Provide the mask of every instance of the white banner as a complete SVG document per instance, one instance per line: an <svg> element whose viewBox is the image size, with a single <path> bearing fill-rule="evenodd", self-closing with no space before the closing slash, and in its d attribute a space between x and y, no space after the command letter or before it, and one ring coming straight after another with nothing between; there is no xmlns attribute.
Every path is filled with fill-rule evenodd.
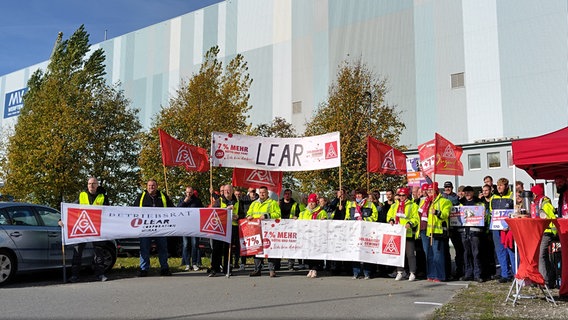
<svg viewBox="0 0 568 320"><path fill-rule="evenodd" d="M62 221L64 225L63 232L64 244L72 244L86 242L127 238L166 236L190 236L210 238L230 243L231 237L231 210L216 208L194 208L174 207L170 208L140 207L98 206L61 203Z"/></svg>
<svg viewBox="0 0 568 320"><path fill-rule="evenodd" d="M264 253L260 257L350 261L356 261L404 267L405 249L405 239L406 231L404 227L400 225L362 221L318 220L301 220L284 219L280 220L262 220L262 238L264 246Z"/></svg>
<svg viewBox="0 0 568 320"><path fill-rule="evenodd" d="M261 169L271 171L305 171L331 168L340 166L340 132L335 132L323 135L298 138L271 138L212 132L211 151L212 165L218 167L226 167L256 169Z"/></svg>

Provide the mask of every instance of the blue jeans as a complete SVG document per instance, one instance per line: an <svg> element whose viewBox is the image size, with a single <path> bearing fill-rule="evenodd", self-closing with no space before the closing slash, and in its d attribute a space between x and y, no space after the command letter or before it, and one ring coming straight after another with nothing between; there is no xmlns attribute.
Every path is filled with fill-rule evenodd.
<svg viewBox="0 0 568 320"><path fill-rule="evenodd" d="M423 229L420 234L422 240L424 251L426 255L427 263L427 279L436 279L442 281L446 281L445 260L444 253L446 243L448 243L443 239L432 238L432 245L430 245L431 237L427 237L425 232Z"/></svg>
<svg viewBox="0 0 568 320"><path fill-rule="evenodd" d="M168 262L167 239L166 237L147 237L143 238L140 238L140 269L143 270L148 271L150 267L150 255L151 243L153 239L156 243L158 252L158 256L161 270L168 270L169 268Z"/></svg>
<svg viewBox="0 0 568 320"><path fill-rule="evenodd" d="M181 264L184 265L191 265L189 264L200 266L201 264L201 253L198 246L199 242L199 237L183 237L182 254L182 260ZM190 242L191 244L191 262L188 249Z"/></svg>
<svg viewBox="0 0 568 320"><path fill-rule="evenodd" d="M513 259L510 260L510 255L505 248L501 242L500 231L498 230L492 230L493 241L496 255L501 269L501 277L510 279L513 275L509 266L514 260L514 251L513 254Z"/></svg>
<svg viewBox="0 0 568 320"><path fill-rule="evenodd" d="M355 276L359 276L361 272L361 262L353 262L352 265L353 275ZM367 263L363 263L363 272L365 277L370 277L371 269L371 264Z"/></svg>

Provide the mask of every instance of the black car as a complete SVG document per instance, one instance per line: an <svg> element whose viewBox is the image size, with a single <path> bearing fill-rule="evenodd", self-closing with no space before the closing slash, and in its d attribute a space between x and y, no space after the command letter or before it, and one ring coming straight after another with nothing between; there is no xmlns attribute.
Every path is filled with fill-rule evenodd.
<svg viewBox="0 0 568 320"><path fill-rule="evenodd" d="M0 286L12 280L15 274L51 269L63 268L63 250L65 254L65 266L71 266L73 251L73 245L62 246L62 230L58 223L61 217L60 212L50 207L28 203L8 202L0 202ZM111 270L115 263L117 255L115 241L101 241L87 244L83 253L83 266L92 266L94 254L93 246L101 247L103 254L105 273Z"/></svg>

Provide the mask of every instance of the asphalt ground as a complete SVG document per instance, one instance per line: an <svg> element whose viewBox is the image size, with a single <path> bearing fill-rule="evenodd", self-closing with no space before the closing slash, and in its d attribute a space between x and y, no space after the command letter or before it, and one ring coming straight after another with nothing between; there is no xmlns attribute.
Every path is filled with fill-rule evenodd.
<svg viewBox="0 0 568 320"><path fill-rule="evenodd" d="M236 272L230 277L221 276L209 277L205 271L178 272L169 277L161 277L154 268L148 277L138 278L133 275L126 276L109 273L107 282L100 282L86 276L78 283L63 283L60 272L18 277L16 282L0 288L0 318L6 319L307 319L427 319L435 309L448 302L467 283L461 282L433 283L425 280L409 281L396 281L392 278L354 279L346 275L339 276L323 275L314 279L306 278L307 270L279 271L277 278L270 278L265 270L261 277L249 277L250 265L245 272Z"/></svg>

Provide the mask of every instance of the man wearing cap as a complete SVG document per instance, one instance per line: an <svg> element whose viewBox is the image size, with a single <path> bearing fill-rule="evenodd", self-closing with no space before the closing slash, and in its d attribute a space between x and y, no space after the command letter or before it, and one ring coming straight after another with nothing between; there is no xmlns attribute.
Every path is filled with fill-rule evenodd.
<svg viewBox="0 0 568 320"><path fill-rule="evenodd" d="M462 281L476 281L480 283L484 282L482 275L482 256L480 251L483 250L480 244L485 231L485 227L478 226L474 227L470 226L466 226L458 229L461 235L461 239L464 247L464 276L458 279ZM474 189L470 185L463 188L464 196L460 202L462 206L478 206L482 207L484 212L484 206L480 199L474 196ZM484 220L484 216L480 219Z"/></svg>
<svg viewBox="0 0 568 320"><path fill-rule="evenodd" d="M363 221L376 222L378 217L378 211L374 204L368 200L368 196L365 189L356 189L354 201L347 201L345 220ZM361 271L361 263L354 260L353 265L353 279L358 279ZM366 280L370 279L371 264L367 263L363 263L363 269L364 277Z"/></svg>
<svg viewBox="0 0 568 320"><path fill-rule="evenodd" d="M549 227L545 230L540 244L539 263L538 268L545 281L549 289L555 288L556 282L554 268L549 258L549 246L556 237L557 231L554 223L550 223ZM530 189L533 194L533 200L531 204L531 216L549 219L556 219L553 206L550 199L544 195L544 188L543 184L537 184Z"/></svg>
<svg viewBox="0 0 568 320"><path fill-rule="evenodd" d="M504 283L512 281L512 276L516 273L514 259L514 252L505 246L506 240L509 235L507 230L493 230L492 235L495 251L501 270L501 274L493 277L501 283ZM502 209L514 209L514 201L515 201L513 192L509 189L509 180L505 178L500 178L497 182L497 193L493 194L489 203L490 207L490 212L493 213L493 210Z"/></svg>
<svg viewBox="0 0 568 320"><path fill-rule="evenodd" d="M449 242L445 249L446 267L447 279L453 278L457 280L458 279L463 276L464 270L464 247L462 242L462 238L458 228L454 227L450 227L449 240L447 241L451 240L455 251L455 257L454 259L456 267L455 272L452 277L451 266L451 258L449 248ZM453 206L460 206L458 195L453 191L453 185L451 181L446 181L444 184L444 191L441 195L452 203Z"/></svg>
<svg viewBox="0 0 568 320"><path fill-rule="evenodd" d="M447 244L449 220L450 212L453 204L447 199L440 195L437 181L429 185L428 190L427 209L425 203L420 209L427 212L427 224L425 232L427 239L423 239L423 243L427 258L427 275L428 281L439 282L446 280L446 267L444 251Z"/></svg>
<svg viewBox="0 0 568 320"><path fill-rule="evenodd" d="M408 262L409 270L410 274L408 280L413 282L416 278L416 267L415 244L414 240L416 235L415 228L419 225L418 206L409 198L410 194L410 189L402 187L397 190L398 200L390 208L387 215L387 220L391 225L398 224L403 225L406 229L406 242L405 255ZM398 281L402 280L403 276L404 267L397 267L397 274L395 280Z"/></svg>
<svg viewBox="0 0 568 320"><path fill-rule="evenodd" d="M302 220L323 220L327 219L327 213L322 207L318 206L318 198L316 194L313 193L308 196L307 207L300 213L297 219ZM307 277L310 278L317 278L317 270L322 267L324 261L320 260L313 260L305 260L305 263L308 264L309 270Z"/></svg>

